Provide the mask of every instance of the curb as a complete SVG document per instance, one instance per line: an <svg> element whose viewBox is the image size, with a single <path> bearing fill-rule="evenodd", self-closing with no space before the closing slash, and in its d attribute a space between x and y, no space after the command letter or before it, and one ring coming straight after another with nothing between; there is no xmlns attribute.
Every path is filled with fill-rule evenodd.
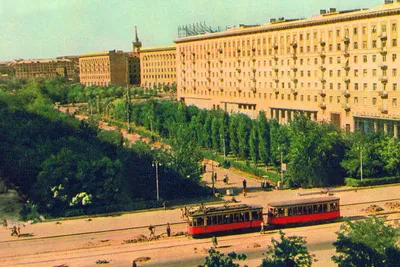
<svg viewBox="0 0 400 267"><path fill-rule="evenodd" d="M372 186L360 187L356 187L340 189L329 189L318 191L302 193L297 193L298 196L303 196L321 194L327 194L331 193L344 192L361 190L386 187L400 186L400 184L396 183L398 184L391 184Z"/></svg>

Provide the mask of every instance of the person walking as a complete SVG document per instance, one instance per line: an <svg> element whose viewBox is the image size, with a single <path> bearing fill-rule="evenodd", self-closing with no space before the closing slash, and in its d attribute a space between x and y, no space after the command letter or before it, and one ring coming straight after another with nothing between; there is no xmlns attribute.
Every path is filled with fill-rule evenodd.
<svg viewBox="0 0 400 267"><path fill-rule="evenodd" d="M261 225L260 234L265 234L264 221L261 221Z"/></svg>
<svg viewBox="0 0 400 267"><path fill-rule="evenodd" d="M214 247L217 248L218 244L218 242L216 236L213 236L212 238L212 242Z"/></svg>
<svg viewBox="0 0 400 267"><path fill-rule="evenodd" d="M166 228L167 235L169 238L171 234L171 230L170 225L168 222Z"/></svg>
<svg viewBox="0 0 400 267"><path fill-rule="evenodd" d="M247 182L245 178L242 183L243 185L243 194L246 198L247 194L246 190L247 186Z"/></svg>
<svg viewBox="0 0 400 267"><path fill-rule="evenodd" d="M155 227L151 225L149 226L150 234L150 238L151 236L155 237Z"/></svg>

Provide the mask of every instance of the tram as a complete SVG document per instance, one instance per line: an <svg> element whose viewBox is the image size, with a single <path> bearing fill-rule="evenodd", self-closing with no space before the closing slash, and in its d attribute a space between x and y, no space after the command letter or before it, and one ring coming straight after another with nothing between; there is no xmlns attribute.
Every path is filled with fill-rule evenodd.
<svg viewBox="0 0 400 267"><path fill-rule="evenodd" d="M261 223L265 222L263 219L263 210L262 206L241 204L228 205L212 207L202 207L187 214L187 233L195 237L218 233L226 233L228 232L260 229ZM269 203L265 230L307 224L320 223L328 221L333 221L340 218L340 200L338 197L329 196L325 197L321 197L284 201Z"/></svg>
<svg viewBox="0 0 400 267"><path fill-rule="evenodd" d="M318 222L338 219L340 216L340 199L337 197L330 196L328 197L322 197L302 199L287 201L274 202L268 204L268 216L267 221L268 225L283 226L294 224L301 224Z"/></svg>
<svg viewBox="0 0 400 267"><path fill-rule="evenodd" d="M195 236L240 230L250 230L253 228L260 228L261 223L263 220L263 208L260 206L241 204L236 204L234 205L226 205L222 206L201 208L192 212L189 212L188 217L187 231L190 235Z"/></svg>

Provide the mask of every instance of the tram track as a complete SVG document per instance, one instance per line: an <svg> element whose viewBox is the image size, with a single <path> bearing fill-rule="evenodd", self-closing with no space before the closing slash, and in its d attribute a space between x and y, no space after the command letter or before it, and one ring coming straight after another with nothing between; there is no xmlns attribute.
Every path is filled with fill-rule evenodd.
<svg viewBox="0 0 400 267"><path fill-rule="evenodd" d="M64 238L68 237L81 236L93 235L109 233L118 232L130 231L135 230L147 230L148 226L136 226L123 228L100 230L85 232L74 233L57 235L36 237L28 237L24 239L6 240L0 241L0 244L9 243L24 242L44 240L51 239ZM381 200L373 201L357 202L342 204L340 204L340 207L355 206L359 205L372 204L383 203L381 202L399 201L400 198L392 198L390 199ZM400 209L399 211L393 210L395 211L384 212L386 213L380 212L372 214L367 214L363 216L374 215L378 216L383 215L388 215L393 214L400 213ZM187 222L173 222L169 224L172 226L178 226L185 225ZM165 227L167 224L152 224L156 227ZM267 213L263 213L263 215L267 216Z"/></svg>

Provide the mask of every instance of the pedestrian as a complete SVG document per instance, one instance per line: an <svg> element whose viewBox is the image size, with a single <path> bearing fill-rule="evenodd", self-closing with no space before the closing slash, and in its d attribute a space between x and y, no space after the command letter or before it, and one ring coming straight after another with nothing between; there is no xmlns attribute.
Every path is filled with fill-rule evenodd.
<svg viewBox="0 0 400 267"><path fill-rule="evenodd" d="M214 176L215 183L217 180L217 173L215 171Z"/></svg>
<svg viewBox="0 0 400 267"><path fill-rule="evenodd" d="M204 163L203 168L203 173L207 172L206 171L206 166L207 168L206 163Z"/></svg>
<svg viewBox="0 0 400 267"><path fill-rule="evenodd" d="M214 247L217 248L218 244L218 242L216 236L213 236L212 238L212 242Z"/></svg>
<svg viewBox="0 0 400 267"><path fill-rule="evenodd" d="M264 225L264 221L262 219L261 224L261 228L260 233L263 234L265 233Z"/></svg>
<svg viewBox="0 0 400 267"><path fill-rule="evenodd" d="M171 230L170 225L171 224L167 223L166 232L167 232L167 236L170 237L171 233Z"/></svg>
<svg viewBox="0 0 400 267"><path fill-rule="evenodd" d="M18 236L17 226L16 228L15 224L12 229L11 237L12 236Z"/></svg>
<svg viewBox="0 0 400 267"><path fill-rule="evenodd" d="M164 209L165 211L166 209L166 202L165 200L162 204Z"/></svg>
<svg viewBox="0 0 400 267"><path fill-rule="evenodd" d="M243 189L246 189L247 187L247 182L245 178L242 183L243 185Z"/></svg>
<svg viewBox="0 0 400 267"><path fill-rule="evenodd" d="M155 237L155 227L151 225L149 226L150 234L150 238L151 236Z"/></svg>

